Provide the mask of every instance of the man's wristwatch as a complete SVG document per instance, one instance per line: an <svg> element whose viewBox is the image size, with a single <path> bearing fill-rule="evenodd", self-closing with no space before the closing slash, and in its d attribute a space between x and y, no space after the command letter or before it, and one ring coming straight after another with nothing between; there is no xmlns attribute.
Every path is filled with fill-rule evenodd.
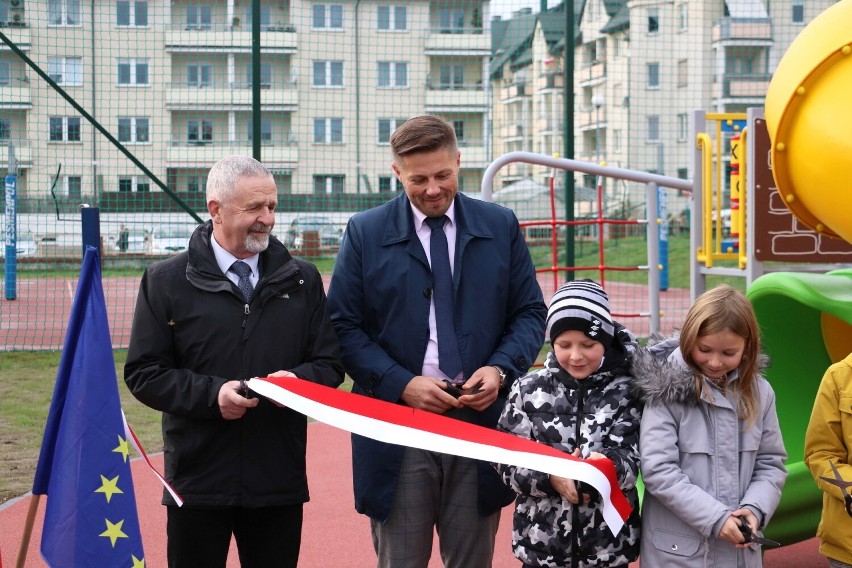
<svg viewBox="0 0 852 568"><path fill-rule="evenodd" d="M500 377L499 388L501 389L505 387L507 383L507 374L505 370L501 367L497 365L492 365L498 372Z"/></svg>

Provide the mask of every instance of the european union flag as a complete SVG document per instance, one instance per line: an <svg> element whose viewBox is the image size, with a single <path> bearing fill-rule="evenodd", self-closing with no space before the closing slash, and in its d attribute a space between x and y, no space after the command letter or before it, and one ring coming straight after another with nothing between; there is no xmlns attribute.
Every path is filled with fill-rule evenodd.
<svg viewBox="0 0 852 568"><path fill-rule="evenodd" d="M144 568L144 557L129 459L129 442L125 435L97 251L89 246L85 253L72 309L33 487L33 494L48 494L41 546L43 558L51 567L117 567Z"/></svg>

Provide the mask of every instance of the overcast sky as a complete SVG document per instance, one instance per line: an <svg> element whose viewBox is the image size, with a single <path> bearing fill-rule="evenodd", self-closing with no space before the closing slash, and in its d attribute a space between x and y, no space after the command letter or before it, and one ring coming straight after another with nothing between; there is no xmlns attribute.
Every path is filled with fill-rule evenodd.
<svg viewBox="0 0 852 568"><path fill-rule="evenodd" d="M540 4L540 0L491 0L491 11L493 15L500 15L504 19L508 19L513 12L525 7L532 7L534 12L539 12ZM558 4L562 0L548 0L548 6L551 7Z"/></svg>

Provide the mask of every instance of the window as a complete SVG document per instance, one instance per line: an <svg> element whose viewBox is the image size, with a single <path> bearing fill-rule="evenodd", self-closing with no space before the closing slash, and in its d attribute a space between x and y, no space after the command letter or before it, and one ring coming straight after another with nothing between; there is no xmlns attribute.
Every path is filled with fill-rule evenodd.
<svg viewBox="0 0 852 568"><path fill-rule="evenodd" d="M465 124L463 120L453 120L452 123L456 135L457 141L460 145L465 145Z"/></svg>
<svg viewBox="0 0 852 568"><path fill-rule="evenodd" d="M388 144L392 133L407 120L403 118L391 119L383 118L385 119L378 119L378 144Z"/></svg>
<svg viewBox="0 0 852 568"><path fill-rule="evenodd" d="M66 57L56 57L54 58L48 58L48 74L57 84L65 86L82 86L82 58L74 57L64 58Z"/></svg>
<svg viewBox="0 0 852 568"><path fill-rule="evenodd" d="M261 142L272 142L273 137L272 126L272 121L269 119L261 119ZM249 121L247 131L248 136L247 137L248 141L253 141L253 124Z"/></svg>
<svg viewBox="0 0 852 568"><path fill-rule="evenodd" d="M438 14L440 33L462 33L464 29L464 12L460 9L441 9Z"/></svg>
<svg viewBox="0 0 852 568"><path fill-rule="evenodd" d="M342 4L314 4L312 8L312 26L314 29L339 30L343 30L343 8Z"/></svg>
<svg viewBox="0 0 852 568"><path fill-rule="evenodd" d="M794 2L792 5L792 23L799 24L803 24L805 20L804 13L804 2Z"/></svg>
<svg viewBox="0 0 852 568"><path fill-rule="evenodd" d="M648 115L647 118L647 142L660 142L660 119L659 115Z"/></svg>
<svg viewBox="0 0 852 568"><path fill-rule="evenodd" d="M343 118L314 118L314 131L313 142L317 144L338 144L343 142Z"/></svg>
<svg viewBox="0 0 852 568"><path fill-rule="evenodd" d="M187 139L190 144L199 145L211 143L213 140L213 122L210 120L199 119L201 120L189 120L187 123Z"/></svg>
<svg viewBox="0 0 852 568"><path fill-rule="evenodd" d="M10 21L10 17L9 13L10 9L10 5L9 0L0 0L0 24L4 24Z"/></svg>
<svg viewBox="0 0 852 568"><path fill-rule="evenodd" d="M343 193L345 184L345 175L313 175L314 194L319 195L327 195Z"/></svg>
<svg viewBox="0 0 852 568"><path fill-rule="evenodd" d="M80 11L80 0L48 0L48 24L52 26L77 26L81 24Z"/></svg>
<svg viewBox="0 0 852 568"><path fill-rule="evenodd" d="M659 13L657 9L649 9L647 13L647 30L648 34L657 34L659 31Z"/></svg>
<svg viewBox="0 0 852 568"><path fill-rule="evenodd" d="M9 61L0 61L0 86L9 86L11 82L11 67Z"/></svg>
<svg viewBox="0 0 852 568"><path fill-rule="evenodd" d="M379 31L403 31L407 30L407 6L381 5L378 8L378 19L377 26Z"/></svg>
<svg viewBox="0 0 852 568"><path fill-rule="evenodd" d="M49 118L49 141L56 142L81 142L81 119L78 117L63 117L53 116Z"/></svg>
<svg viewBox="0 0 852 568"><path fill-rule="evenodd" d="M379 193L394 193L404 191L404 187L400 181L394 176L379 176Z"/></svg>
<svg viewBox="0 0 852 568"><path fill-rule="evenodd" d="M408 86L408 66L407 62L388 62L378 61L378 88L399 88Z"/></svg>
<svg viewBox="0 0 852 568"><path fill-rule="evenodd" d="M660 88L659 62L647 63L647 86L649 89Z"/></svg>
<svg viewBox="0 0 852 568"><path fill-rule="evenodd" d="M680 31L686 31L688 28L688 4L685 2L678 5L677 9L678 19L678 27Z"/></svg>
<svg viewBox="0 0 852 568"><path fill-rule="evenodd" d="M148 25L148 1L140 1L116 0L117 26L143 27Z"/></svg>
<svg viewBox="0 0 852 568"><path fill-rule="evenodd" d="M187 191L191 193L198 193L206 191L206 176L189 174L186 176L187 186Z"/></svg>
<svg viewBox="0 0 852 568"><path fill-rule="evenodd" d="M117 80L119 85L148 85L148 63L147 59L139 59L131 58L129 59L119 59L117 67Z"/></svg>
<svg viewBox="0 0 852 568"><path fill-rule="evenodd" d="M266 89L271 88L272 82L272 63L260 63L260 85L261 89ZM246 72L246 81L249 88L253 86L252 66L248 66Z"/></svg>
<svg viewBox="0 0 852 568"><path fill-rule="evenodd" d="M343 61L313 61L313 85L318 87L343 86Z"/></svg>
<svg viewBox="0 0 852 568"><path fill-rule="evenodd" d="M191 4L186 6L186 30L209 30L212 26L212 9L210 5L203 5Z"/></svg>
<svg viewBox="0 0 852 568"><path fill-rule="evenodd" d="M682 59L677 62L677 87L686 87L688 84L688 60Z"/></svg>
<svg viewBox="0 0 852 568"><path fill-rule="evenodd" d="M11 137L11 121L8 119L0 118L0 140L9 140Z"/></svg>
<svg viewBox="0 0 852 568"><path fill-rule="evenodd" d="M118 141L128 143L146 143L150 142L149 127L149 118L145 117L119 117L118 122Z"/></svg>
<svg viewBox="0 0 852 568"><path fill-rule="evenodd" d="M62 176L62 182L59 188L59 194L63 197L67 198L70 200L76 201L81 198L82 178L79 176Z"/></svg>
<svg viewBox="0 0 852 568"><path fill-rule="evenodd" d="M613 152L620 152L622 148L622 130L618 129L614 129L612 133L613 137L613 142L612 146Z"/></svg>
<svg viewBox="0 0 852 568"><path fill-rule="evenodd" d="M260 4L260 27L261 31L267 31L271 26L271 7L267 4ZM246 17L245 19L248 31L252 29L253 16L251 2L248 2Z"/></svg>
<svg viewBox="0 0 852 568"><path fill-rule="evenodd" d="M150 192L150 182L147 178L143 178L139 176L119 176L119 184L118 188L119 192Z"/></svg>
<svg viewBox="0 0 852 568"><path fill-rule="evenodd" d="M686 142L688 135L688 118L686 113L677 114L677 142Z"/></svg>
<svg viewBox="0 0 852 568"><path fill-rule="evenodd" d="M440 85L441 89L455 89L462 88L464 84L464 69L463 65L449 64L442 64L440 70Z"/></svg>
<svg viewBox="0 0 852 568"><path fill-rule="evenodd" d="M209 87L212 83L212 65L208 64L189 64L187 67L187 85L200 88Z"/></svg>
<svg viewBox="0 0 852 568"><path fill-rule="evenodd" d="M688 179L688 168L684 167L680 168L677 168L677 178L682 179Z"/></svg>

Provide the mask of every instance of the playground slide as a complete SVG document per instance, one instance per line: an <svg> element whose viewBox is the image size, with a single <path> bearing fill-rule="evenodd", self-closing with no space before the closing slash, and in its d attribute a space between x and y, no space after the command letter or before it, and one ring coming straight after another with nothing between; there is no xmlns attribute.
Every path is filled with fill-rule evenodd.
<svg viewBox="0 0 852 568"><path fill-rule="evenodd" d="M766 94L765 117L772 145L771 158L776 185L788 208L800 221L817 232L852 242L852 217L847 213L852 191L847 175L852 168L852 114L848 110L848 95L852 86L852 0L842 0L818 16L801 32L780 61ZM777 407L788 458L788 477L779 507L765 532L768 537L788 545L815 535L822 507L822 496L803 461L804 439L818 385L827 367L852 352L852 268L822 274L770 273L754 281L747 293L754 306L771 364L767 377L777 394Z"/></svg>
<svg viewBox="0 0 852 568"><path fill-rule="evenodd" d="M852 268L823 274L783 273L768 274L756 280L746 293L754 307L760 325L766 351L772 362L766 374L776 393L778 413L788 457L787 463L788 475L779 507L766 530L767 537L788 545L815 536L822 506L822 495L803 461L805 433L819 383L827 367L852 352Z"/></svg>

